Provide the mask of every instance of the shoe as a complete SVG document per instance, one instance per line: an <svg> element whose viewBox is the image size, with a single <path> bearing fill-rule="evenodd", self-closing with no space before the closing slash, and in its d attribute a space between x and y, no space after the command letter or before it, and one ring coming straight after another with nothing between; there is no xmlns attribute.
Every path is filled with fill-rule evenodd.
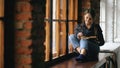
<svg viewBox="0 0 120 68"><path fill-rule="evenodd" d="M81 54L79 56L75 58L76 61L82 63L87 61L86 56Z"/></svg>

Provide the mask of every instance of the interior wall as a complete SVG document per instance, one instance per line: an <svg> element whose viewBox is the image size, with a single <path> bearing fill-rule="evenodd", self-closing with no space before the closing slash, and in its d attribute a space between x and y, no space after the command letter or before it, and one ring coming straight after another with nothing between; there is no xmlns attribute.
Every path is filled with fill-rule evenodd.
<svg viewBox="0 0 120 68"><path fill-rule="evenodd" d="M120 1L118 0L114 0L114 42L120 42L120 30L119 32L120 28L119 25L120 27L120 20L119 22L120 18L120 13L119 15L120 9L120 5L119 7Z"/></svg>
<svg viewBox="0 0 120 68"><path fill-rule="evenodd" d="M119 33L120 28L119 25L120 27L119 21L119 17L120 19L119 14L120 16L119 11L120 7L118 6L120 2L119 0L108 0L104 1L105 3L105 26L104 33L105 31L106 42L116 43L120 43L120 31Z"/></svg>
<svg viewBox="0 0 120 68"><path fill-rule="evenodd" d="M46 6L45 8L46 4L46 0L32 0L30 1L32 8L32 29L31 34L32 44L31 49L32 47L32 55L31 53L32 57L32 68L44 68L45 64L44 66L45 54L45 43L44 45L45 41L45 36L46 34L45 29L45 25L46 25L44 21L45 16L45 12Z"/></svg>

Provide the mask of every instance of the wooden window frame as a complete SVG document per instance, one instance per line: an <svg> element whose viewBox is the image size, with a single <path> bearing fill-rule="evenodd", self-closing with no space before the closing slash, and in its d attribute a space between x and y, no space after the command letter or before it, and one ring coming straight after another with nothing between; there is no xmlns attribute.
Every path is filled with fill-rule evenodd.
<svg viewBox="0 0 120 68"><path fill-rule="evenodd" d="M53 10L52 10L53 8L53 0L46 0L46 15L45 19L46 25L45 30L46 28L46 39L45 43L46 49L45 53L46 53L45 61L47 64L58 61L59 60L65 58L63 59L68 58L70 58L70 56L77 55L71 50L70 54L68 51L69 50L68 46L68 43L65 42L68 42L68 36L71 34L73 34L73 30L75 25L77 24L78 20L78 0L62 0L64 1L63 3L65 4L62 4L62 9L63 7L62 11L63 12L60 12L60 8L61 10L60 1L61 0L57 0L57 5L56 3L57 7L56 5L57 9L56 7L57 11L56 12L56 17L57 18L53 19L53 12L52 14ZM53 20L56 24L56 30L57 30L59 31L56 31L57 35L56 36L57 41L56 46L57 53L56 54L52 54L53 37L52 35L53 29L52 31L53 24L52 26ZM63 49L62 50L62 54L61 56L60 49L60 38L65 39L67 40L63 40L61 41L65 43L62 44ZM62 30L64 35L60 37L60 33L61 34L59 30L59 28L61 27L58 25L61 25L67 28L63 28L60 30ZM62 13L62 16L64 17L59 16L61 15L59 14ZM53 58L54 56L58 58ZM69 11L72 10L74 11ZM76 10L75 8L76 6ZM71 8L73 9L70 9Z"/></svg>
<svg viewBox="0 0 120 68"><path fill-rule="evenodd" d="M4 0L0 0L0 68L4 68Z"/></svg>

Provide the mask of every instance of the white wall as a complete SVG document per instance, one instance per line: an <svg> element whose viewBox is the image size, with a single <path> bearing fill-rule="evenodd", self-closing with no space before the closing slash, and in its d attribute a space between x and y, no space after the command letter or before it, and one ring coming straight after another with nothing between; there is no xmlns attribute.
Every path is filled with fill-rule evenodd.
<svg viewBox="0 0 120 68"><path fill-rule="evenodd" d="M101 20L100 21L101 23L100 24L103 30L104 35L105 39L106 42L104 46L101 47L101 51L102 49L107 50L112 50L116 52L117 54L117 58L118 68L120 68L119 62L120 64L120 57L119 59L120 55L120 12L119 14L120 10L120 5L119 7L120 3L120 0L101 0L100 13L101 16L100 17Z"/></svg>
<svg viewBox="0 0 120 68"><path fill-rule="evenodd" d="M120 5L120 0L101 0L100 9L100 24L102 28L105 40L107 41L105 42L115 42L119 43L120 41L120 26L119 28L120 24L120 15L119 11L120 13L120 8L119 3Z"/></svg>
<svg viewBox="0 0 120 68"><path fill-rule="evenodd" d="M119 14L120 10L120 5L119 7L120 3L120 0L116 0L116 19L115 17L116 21L116 22L115 26L117 27L113 27L116 29L116 33L114 37L114 41L116 42L120 42L120 12Z"/></svg>

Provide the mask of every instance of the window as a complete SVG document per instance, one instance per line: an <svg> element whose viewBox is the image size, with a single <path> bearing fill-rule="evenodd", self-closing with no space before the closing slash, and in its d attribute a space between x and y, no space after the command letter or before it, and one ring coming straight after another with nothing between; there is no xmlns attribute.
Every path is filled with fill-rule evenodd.
<svg viewBox="0 0 120 68"><path fill-rule="evenodd" d="M68 45L68 38L69 34L72 34L74 29L75 24L76 26L77 21L78 13L77 15L78 11L78 0L47 0L46 7L46 19L45 17L46 25L46 39L45 43L46 49L46 57L45 61L50 61L48 60L59 58L59 57L64 56L72 52L72 47Z"/></svg>

